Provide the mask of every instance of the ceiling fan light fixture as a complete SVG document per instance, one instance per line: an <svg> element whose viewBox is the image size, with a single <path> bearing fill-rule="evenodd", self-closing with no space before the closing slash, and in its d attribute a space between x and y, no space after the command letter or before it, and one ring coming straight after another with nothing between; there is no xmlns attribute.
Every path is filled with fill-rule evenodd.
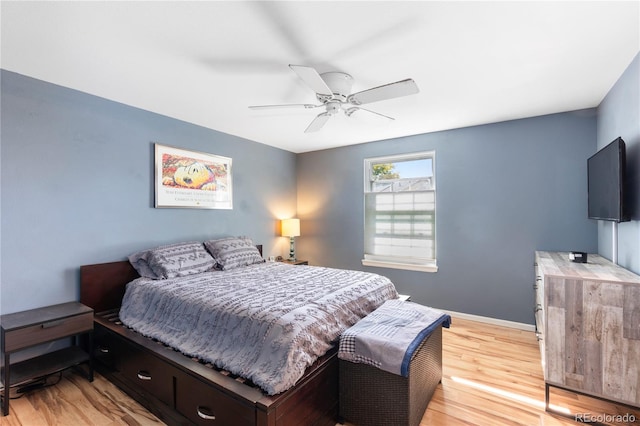
<svg viewBox="0 0 640 426"><path fill-rule="evenodd" d="M331 115L335 115L336 114L340 111L342 110L342 106L340 102L336 101L331 101L325 104L327 114Z"/></svg>

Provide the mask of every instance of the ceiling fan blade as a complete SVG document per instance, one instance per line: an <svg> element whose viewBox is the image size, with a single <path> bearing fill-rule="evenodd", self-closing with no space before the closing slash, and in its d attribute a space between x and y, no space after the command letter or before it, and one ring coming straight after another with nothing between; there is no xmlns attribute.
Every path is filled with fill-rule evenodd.
<svg viewBox="0 0 640 426"><path fill-rule="evenodd" d="M306 66L294 65L289 64L289 67L313 90L318 94L327 96L332 97L333 95L332 91L314 68Z"/></svg>
<svg viewBox="0 0 640 426"><path fill-rule="evenodd" d="M330 117L330 114L329 114L325 112L320 114L314 118L314 119L309 125L305 131L305 133L314 132L319 130L323 127Z"/></svg>
<svg viewBox="0 0 640 426"><path fill-rule="evenodd" d="M413 79L407 79L380 86L352 94L347 98L347 102L357 105L361 105L404 96L418 93L419 91L418 87Z"/></svg>
<svg viewBox="0 0 640 426"><path fill-rule="evenodd" d="M359 107L352 107L345 110L345 115L350 116L355 112L359 110L366 111L370 113L376 114L376 115L384 117L391 120L395 120L394 118L371 110Z"/></svg>
<svg viewBox="0 0 640 426"><path fill-rule="evenodd" d="M250 106L247 108L259 110L260 109L269 109L290 108L298 108L302 107L308 109L320 107L325 105L319 104L321 105L305 104L280 104L276 105L256 105Z"/></svg>

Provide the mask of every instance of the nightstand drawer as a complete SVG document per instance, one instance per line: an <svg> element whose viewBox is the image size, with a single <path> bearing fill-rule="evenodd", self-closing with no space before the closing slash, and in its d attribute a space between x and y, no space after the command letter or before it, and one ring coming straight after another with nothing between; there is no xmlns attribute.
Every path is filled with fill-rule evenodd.
<svg viewBox="0 0 640 426"><path fill-rule="evenodd" d="M32 346L36 344L54 340L68 336L93 330L93 311L69 317L46 321L26 327L5 331L5 343L4 352L10 352Z"/></svg>
<svg viewBox="0 0 640 426"><path fill-rule="evenodd" d="M286 264L295 265L309 265L309 261L305 260L301 260L299 259L293 260L286 259L279 261Z"/></svg>

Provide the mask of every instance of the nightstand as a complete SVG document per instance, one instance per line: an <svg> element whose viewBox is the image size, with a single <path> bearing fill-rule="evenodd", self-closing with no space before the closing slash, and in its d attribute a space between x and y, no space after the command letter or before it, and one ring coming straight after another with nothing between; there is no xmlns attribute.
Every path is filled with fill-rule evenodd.
<svg viewBox="0 0 640 426"><path fill-rule="evenodd" d="M9 411L10 387L26 384L35 379L39 379L64 370L68 368L88 362L89 366L88 377L89 381L93 381L92 349L93 309L77 302L69 302L0 316L0 335L4 365L1 376L2 382L0 389L2 396L2 416L7 415ZM75 345L12 364L10 360L11 354L44 343L61 339L75 336ZM78 345L78 335L88 334L88 352L84 350Z"/></svg>
<svg viewBox="0 0 640 426"><path fill-rule="evenodd" d="M292 261L288 259L285 259L280 262L293 265L307 265L310 263L306 260L302 260L298 259Z"/></svg>

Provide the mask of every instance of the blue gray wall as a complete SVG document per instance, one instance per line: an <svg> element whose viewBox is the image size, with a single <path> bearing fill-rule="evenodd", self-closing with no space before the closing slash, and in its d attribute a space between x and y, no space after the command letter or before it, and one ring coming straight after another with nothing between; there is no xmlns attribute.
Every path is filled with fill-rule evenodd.
<svg viewBox="0 0 640 426"><path fill-rule="evenodd" d="M568 251L573 250L595 252L597 248L596 223L587 219L587 201L586 160L596 149L596 118L594 109L447 131L301 154L297 162L298 206L302 236L298 238L298 255L316 264L342 268L369 270L389 276L400 292L410 294L415 302L443 309L525 323L533 323L534 250ZM430 273L363 267L363 164L366 157L436 150L436 220L438 273Z"/></svg>
<svg viewBox="0 0 640 426"><path fill-rule="evenodd" d="M291 153L5 71L1 75L2 144L0 151L1 206L0 213L0 312L5 313L78 299L78 267L83 264L118 260L139 249L172 242L244 234L265 245L265 255L287 253L287 240L277 236L277 219L297 214L302 220L302 236L296 239L298 256L318 265L369 270L390 276L401 292L411 294L414 301L444 309L533 324L532 307L533 251L538 250L579 250L607 254L607 232L586 217L586 159L612 139L621 135L627 143L634 221L620 225L620 263L636 272L640 269L638 189L640 162L638 56L597 110L587 110L447 131L302 154ZM363 166L364 158L434 149L437 156L437 192L438 273L426 273L362 267L363 235ZM233 157L234 210L153 209L153 142Z"/></svg>
<svg viewBox="0 0 640 426"><path fill-rule="evenodd" d="M620 223L618 227L618 264L640 275L640 54L638 54L602 102L598 108L597 135L597 146L599 150L620 135L626 142L627 166L626 193L632 221ZM608 259L612 259L613 246L612 241L612 223L600 221L598 225L598 247L599 253Z"/></svg>
<svg viewBox="0 0 640 426"><path fill-rule="evenodd" d="M286 240L277 236L277 219L295 215L296 203L295 174L295 154L89 95L2 70L1 93L2 131L1 162L1 239L0 312L6 313L79 299L79 265L121 260L136 250L179 241L200 240L229 235L247 235L264 245L265 254L284 254L289 248ZM230 157L233 161L234 210L174 209L154 209L153 142Z"/></svg>

